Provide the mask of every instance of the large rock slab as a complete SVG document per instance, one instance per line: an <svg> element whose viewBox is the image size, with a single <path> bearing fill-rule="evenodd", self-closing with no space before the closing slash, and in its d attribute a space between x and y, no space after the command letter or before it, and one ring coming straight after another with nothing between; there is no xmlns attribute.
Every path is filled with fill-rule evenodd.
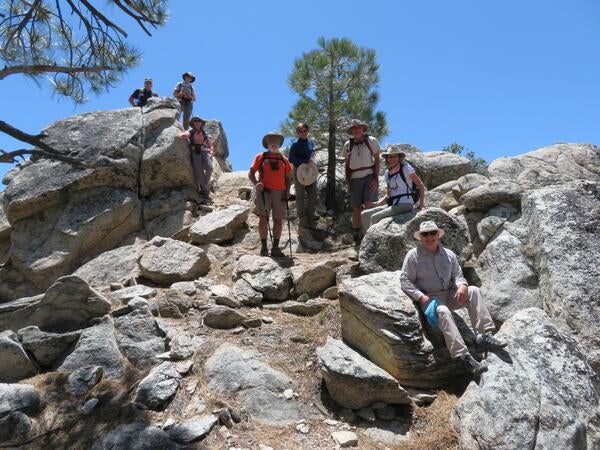
<svg viewBox="0 0 600 450"><path fill-rule="evenodd" d="M0 382L15 382L32 376L38 373L37 368L33 362L32 362L20 343L16 334L11 331L5 331L0 334L0 359L2 363L0 366Z"/></svg>
<svg viewBox="0 0 600 450"><path fill-rule="evenodd" d="M177 392L182 377L176 369L174 364L170 362L164 362L151 370L149 374L141 381L136 391L135 400L140 403L153 410L160 411L167 407Z"/></svg>
<svg viewBox="0 0 600 450"><path fill-rule="evenodd" d="M165 344L163 336L153 316L148 307L142 308L136 309L130 313L119 317L114 320L117 342L121 350L131 363L138 368L144 370L154 365L159 361L155 356L165 351Z"/></svg>
<svg viewBox="0 0 600 450"><path fill-rule="evenodd" d="M458 199L463 195L475 188L485 184L491 181L486 177L477 173L471 173L461 177L455 181L450 190L455 198Z"/></svg>
<svg viewBox="0 0 600 450"><path fill-rule="evenodd" d="M234 171L229 173L223 173L219 178L218 182L215 187L218 193L224 196L231 196L237 198L241 188L248 189L253 189L253 186L248 177L248 171Z"/></svg>
<svg viewBox="0 0 600 450"><path fill-rule="evenodd" d="M167 286L180 281L188 281L206 275L210 269L210 262L205 252L201 249L185 243L171 239L156 236L141 249L141 255L138 261L141 273L145 277L158 284Z"/></svg>
<svg viewBox="0 0 600 450"><path fill-rule="evenodd" d="M193 243L202 244L212 243L219 244L233 239L237 230L247 221L250 210L248 206L233 205L224 209L218 210L201 217L191 226L189 233Z"/></svg>
<svg viewBox="0 0 600 450"><path fill-rule="evenodd" d="M289 270L278 265L278 263L272 259L267 257L258 257L251 255L244 255L237 261L233 274L233 280L242 279L249 283L253 289L263 294L264 300L279 301L286 300L289 296L289 292L292 286L292 276Z"/></svg>
<svg viewBox="0 0 600 450"><path fill-rule="evenodd" d="M131 279L135 279L141 274L137 262L141 245L126 245L103 253L89 261L77 269L73 274L88 282L92 286L99 288L107 287L112 283L121 283Z"/></svg>
<svg viewBox="0 0 600 450"><path fill-rule="evenodd" d="M137 422L131 424L121 425L110 431L100 436L93 445L92 450L114 450L118 449L137 450L153 450L157 449L166 450L175 450L179 448L179 445L169 438L168 434L156 426L152 426L145 423Z"/></svg>
<svg viewBox="0 0 600 450"><path fill-rule="evenodd" d="M79 338L81 331L76 331L64 333L50 333L41 331L37 326L31 326L19 330L17 334L22 344L24 349L32 355L37 363L44 369L50 369L59 358L64 355L71 345Z"/></svg>
<svg viewBox="0 0 600 450"><path fill-rule="evenodd" d="M370 406L375 403L380 402L391 404L411 404L408 394L392 376L379 367L350 348L341 341L328 337L324 346L317 348L317 356L320 369L329 393L336 403L345 408L356 409Z"/></svg>
<svg viewBox="0 0 600 450"><path fill-rule="evenodd" d="M335 285L336 275L334 270L329 266L325 264L319 264L304 271L295 281L294 285L296 295L308 294L310 296L317 294L334 285Z"/></svg>
<svg viewBox="0 0 600 450"><path fill-rule="evenodd" d="M266 424L279 426L293 423L300 419L307 419L314 415L314 411L293 399L287 400L281 396L284 390L293 387L292 380L285 374L270 367L257 352L242 349L229 343L224 343L209 357L204 366L204 374L209 390L214 393L231 397L238 400L255 419Z"/></svg>
<svg viewBox="0 0 600 450"><path fill-rule="evenodd" d="M74 349L58 366L55 370L71 372L84 367L91 366L101 366L106 377L110 379L115 379L123 375L125 367L123 359L116 340L113 323L109 317L105 317L100 323L84 330L83 331Z"/></svg>
<svg viewBox="0 0 600 450"><path fill-rule="evenodd" d="M600 148L595 145L587 144L575 144L565 143L542 148L535 151L514 157L499 158L493 161L487 169L489 176L494 179L513 181L520 185L523 190L533 190L543 187L576 180L600 181Z"/></svg>
<svg viewBox="0 0 600 450"><path fill-rule="evenodd" d="M420 322L419 315L411 299L402 292L398 272L381 272L360 277L346 279L341 282L339 293L341 316L342 336L344 341L367 357L371 361L389 373L404 386L432 388L444 386L460 378L461 372L451 360L443 342L436 342L436 347L432 344Z"/></svg>
<svg viewBox="0 0 600 450"><path fill-rule="evenodd" d="M475 171L470 160L462 156L448 152L440 151L434 152L420 152L408 153L406 159L408 163L412 166L428 189L432 189L449 181L457 179L464 175Z"/></svg>
<svg viewBox="0 0 600 450"><path fill-rule="evenodd" d="M595 370L600 373L600 335L597 331L597 325L600 314L600 292L596 283L600 278L600 187L600 183L591 183L580 181L540 189L530 194L524 202L522 214L528 229L529 247L533 255L539 275L539 284L545 310L563 329L573 334Z"/></svg>
<svg viewBox="0 0 600 450"><path fill-rule="evenodd" d="M219 422L219 418L212 414L196 417L195 417L183 423L172 428L169 432L169 436L176 441L185 444L204 438L213 428Z"/></svg>
<svg viewBox="0 0 600 450"><path fill-rule="evenodd" d="M35 387L27 384L18 384L14 383L8 384L0 383L0 418L12 412L20 411L26 413L33 413L42 405L42 399L40 394Z"/></svg>
<svg viewBox="0 0 600 450"><path fill-rule="evenodd" d="M111 308L111 303L79 277L73 276L66 276L56 281L43 295L21 299L6 303L0 304L0 331L9 329L18 330L27 326L35 325L46 331L70 331L85 327L92 318L99 317L109 312Z"/></svg>
<svg viewBox="0 0 600 450"><path fill-rule="evenodd" d="M507 353L503 355L489 354L487 360L489 371L483 375L484 381L479 384L472 382L456 405L451 416L451 422L459 433L461 448L470 449L562 448L579 449L600 447L600 393L596 375L575 341L567 334L561 333L541 309L531 308L519 312L504 324L497 336L508 342Z"/></svg>
<svg viewBox="0 0 600 450"><path fill-rule="evenodd" d="M392 271L401 269L406 253L417 245L418 241L414 239L414 232L418 230L421 222L433 220L441 228L445 229L445 234L440 243L455 252L462 263L471 256L471 243L468 230L464 223L455 217L450 215L440 208L429 208L417 213L405 214L382 220L369 228L360 246L359 257L360 268L363 272L370 273L385 271Z"/></svg>
<svg viewBox="0 0 600 450"><path fill-rule="evenodd" d="M459 200L468 210L475 211L486 211L495 206L502 203L515 204L519 204L522 194L522 188L516 183L510 181L498 180L487 183L474 188L461 196Z"/></svg>

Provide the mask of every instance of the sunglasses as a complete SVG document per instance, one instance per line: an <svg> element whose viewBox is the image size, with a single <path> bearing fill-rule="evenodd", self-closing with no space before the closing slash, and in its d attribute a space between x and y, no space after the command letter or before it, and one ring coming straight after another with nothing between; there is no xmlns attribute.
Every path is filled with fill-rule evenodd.
<svg viewBox="0 0 600 450"><path fill-rule="evenodd" d="M422 237L429 236L437 235L438 231L428 231L426 232L421 232L420 234Z"/></svg>

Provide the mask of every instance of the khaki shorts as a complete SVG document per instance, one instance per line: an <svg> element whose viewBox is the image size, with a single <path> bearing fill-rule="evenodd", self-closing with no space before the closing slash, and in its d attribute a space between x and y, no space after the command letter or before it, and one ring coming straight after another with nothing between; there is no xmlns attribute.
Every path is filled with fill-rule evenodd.
<svg viewBox="0 0 600 450"><path fill-rule="evenodd" d="M272 212L272 218L278 220L283 220L287 218L287 209L285 199L285 191L279 190L265 190L262 192L256 191L254 213L259 216L269 216ZM264 196L264 202L262 201Z"/></svg>

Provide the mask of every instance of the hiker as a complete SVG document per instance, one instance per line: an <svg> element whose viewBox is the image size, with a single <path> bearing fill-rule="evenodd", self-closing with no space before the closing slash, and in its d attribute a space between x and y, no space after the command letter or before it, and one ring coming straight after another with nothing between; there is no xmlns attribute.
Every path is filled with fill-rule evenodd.
<svg viewBox="0 0 600 450"><path fill-rule="evenodd" d="M283 220L287 218L287 202L291 185L291 177L292 167L287 158L280 153L280 148L284 141L284 136L274 131L266 134L262 140L262 144L266 151L255 156L248 174L249 179L256 188L254 213L259 217L259 234L261 241L260 256L268 256L267 240L270 214L273 219L272 244L271 257L284 257L279 247ZM258 181L256 177L257 171L259 175Z"/></svg>
<svg viewBox="0 0 600 450"><path fill-rule="evenodd" d="M410 165L404 161L406 155L396 147L392 147L386 152L382 152L381 155L384 159L388 168L383 175L387 185L387 191L385 196L377 202L376 207L362 211L361 218L363 233L371 226L385 218L412 211L415 206L420 209L424 209L424 196L425 188L421 180ZM416 203L418 197L418 203Z"/></svg>
<svg viewBox="0 0 600 450"><path fill-rule="evenodd" d="M483 300L479 288L469 285L463 275L456 254L439 243L444 234L444 230L439 228L434 221L421 222L419 230L413 236L421 242L417 247L410 250L405 257L400 276L402 290L420 305L431 325L437 324L443 333L446 345L453 359L459 359L465 368L474 375L478 375L487 370L485 363L476 361L469 352L452 316L452 311L466 307L475 332L475 342L477 350L486 351L500 350L508 345L493 336L495 325Z"/></svg>
<svg viewBox="0 0 600 450"><path fill-rule="evenodd" d="M157 93L153 92L153 80L149 78L145 78L144 83L144 87L136 89L128 99L129 102L132 107L141 107L145 106L147 102L150 97L158 97Z"/></svg>
<svg viewBox="0 0 600 450"><path fill-rule="evenodd" d="M298 139L291 145L289 153L289 160L293 166L293 176L295 185L296 207L300 221L300 226L313 228L314 221L319 219L314 213L317 194L317 187L316 182L318 175L318 169L312 158L314 154L314 142L308 138L309 126L303 123L299 123L296 128Z"/></svg>
<svg viewBox="0 0 600 450"><path fill-rule="evenodd" d="M213 170L213 160L212 162L213 153L212 144L204 129L206 121L196 116L191 118L190 123L191 126L189 130L179 135L179 139L184 139L188 141L189 145L194 175L200 191L200 203L211 204L210 193L210 181Z"/></svg>
<svg viewBox="0 0 600 450"><path fill-rule="evenodd" d="M344 145L342 153L345 157L345 173L351 199L352 213L352 232L355 244L359 244L362 238L361 231L361 212L363 207L367 209L374 206L374 201L377 201L379 183L378 179L380 167L380 147L377 139L367 134L368 125L360 120L352 120L347 130L348 134L352 136Z"/></svg>
<svg viewBox="0 0 600 450"><path fill-rule="evenodd" d="M196 96L192 84L195 80L195 76L190 72L185 72L182 76L183 81L176 84L172 95L179 100L183 114L183 128L187 129L188 127L193 108L193 104L196 100Z"/></svg>

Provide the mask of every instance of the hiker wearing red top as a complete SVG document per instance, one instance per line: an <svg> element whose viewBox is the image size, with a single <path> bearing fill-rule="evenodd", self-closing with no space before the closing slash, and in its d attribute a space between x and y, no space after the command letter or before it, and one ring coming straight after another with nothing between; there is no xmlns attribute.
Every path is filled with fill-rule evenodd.
<svg viewBox="0 0 600 450"><path fill-rule="evenodd" d="M262 138L262 145L267 151L256 155L253 161L248 174L250 180L256 188L254 213L259 217L259 233L261 241L260 256L269 256L267 244L269 217L271 213L273 220L273 238L271 256L278 257L284 256L279 247L283 221L287 214L287 201L291 184L292 167L287 158L280 153L280 148L284 141L284 136L276 132L269 132ZM259 174L258 180L255 173Z"/></svg>

